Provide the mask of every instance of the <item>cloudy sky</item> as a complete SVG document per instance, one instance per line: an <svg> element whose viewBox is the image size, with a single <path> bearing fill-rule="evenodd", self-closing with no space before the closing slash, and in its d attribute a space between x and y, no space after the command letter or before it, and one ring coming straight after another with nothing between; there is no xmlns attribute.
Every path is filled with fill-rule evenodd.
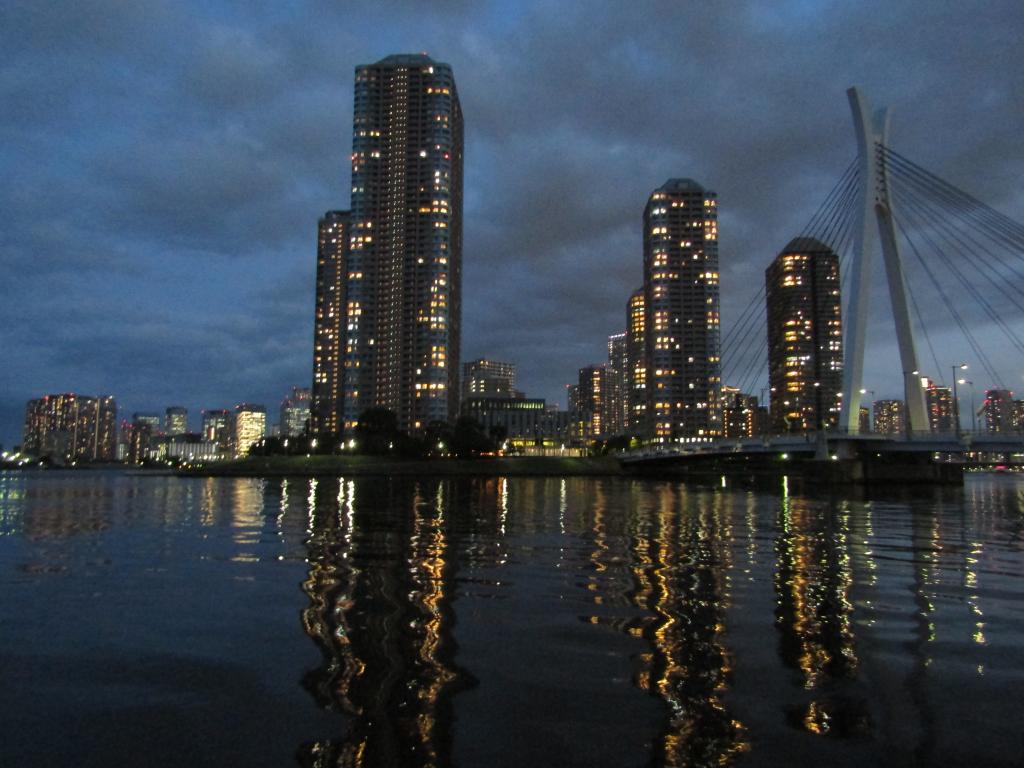
<svg viewBox="0 0 1024 768"><path fill-rule="evenodd" d="M13 1L0 8L0 346L0 443L17 443L26 399L48 392L114 393L124 413L182 404L194 412L247 400L275 407L290 386L310 384L316 219L323 210L348 207L353 69L396 52L424 51L453 67L465 115L466 145L463 359L486 355L519 363L521 389L560 402L579 366L604 359L606 336L625 326L625 300L642 281L641 215L648 194L670 177L691 176L719 193L724 331L756 292L772 257L804 225L856 153L844 89L856 83L893 111L893 144L899 151L1021 222L1024 218L1024 69L1021 65L1024 7L1020 0L893 2L460 2L152 2L148 0ZM898 394L899 376L884 293L875 302L866 383L879 397ZM935 339L943 366L973 354L936 316ZM1023 388L1024 361L994 340L991 347L1007 385Z"/></svg>

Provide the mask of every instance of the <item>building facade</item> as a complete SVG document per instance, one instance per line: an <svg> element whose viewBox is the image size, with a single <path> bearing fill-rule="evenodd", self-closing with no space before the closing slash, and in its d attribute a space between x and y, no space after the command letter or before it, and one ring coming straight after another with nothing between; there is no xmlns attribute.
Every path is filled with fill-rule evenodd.
<svg viewBox="0 0 1024 768"><path fill-rule="evenodd" d="M606 428L608 435L622 435L628 431L629 417L629 404L628 400L630 375L629 368L628 343L628 331L608 336L608 364L611 374L612 391L609 396L608 421Z"/></svg>
<svg viewBox="0 0 1024 768"><path fill-rule="evenodd" d="M900 435L906 433L906 410L903 400L877 400L873 402L874 418L874 432L878 434L893 435Z"/></svg>
<svg viewBox="0 0 1024 768"><path fill-rule="evenodd" d="M285 438L294 438L306 434L311 416L311 389L293 387L290 396L284 399L280 407L279 418L279 436Z"/></svg>
<svg viewBox="0 0 1024 768"><path fill-rule="evenodd" d="M68 463L83 461L113 461L116 457L117 425L117 409L115 399L111 396L90 397L69 393L48 395L28 401L23 432L23 451L38 456L49 456L55 460Z"/></svg>
<svg viewBox="0 0 1024 768"><path fill-rule="evenodd" d="M263 439L266 433L266 410L264 406L243 403L236 406L233 421L233 436L232 441L233 453L236 458L248 455L253 444Z"/></svg>
<svg viewBox="0 0 1024 768"><path fill-rule="evenodd" d="M735 387L727 386L722 386L721 392L722 436L728 438L751 438L762 434L764 430L762 410L759 405L757 396L744 393Z"/></svg>
<svg viewBox="0 0 1024 768"><path fill-rule="evenodd" d="M721 419L718 411L720 384L720 339L717 195L691 179L671 179L652 193L644 210L644 282L647 413L650 434L659 441L704 441L721 434Z"/></svg>
<svg viewBox="0 0 1024 768"><path fill-rule="evenodd" d="M463 118L451 67L421 54L392 56L355 70L350 228L345 281L342 429L354 429L362 412L381 406L395 412L400 428L416 433L433 421L453 421L457 413L461 307L462 252Z"/></svg>
<svg viewBox="0 0 1024 768"><path fill-rule="evenodd" d="M939 386L929 380L925 392L925 399L931 432L954 432L954 408L952 390L948 387Z"/></svg>
<svg viewBox="0 0 1024 768"><path fill-rule="evenodd" d="M342 422L341 405L343 398L343 364L346 336L346 307L345 290L350 218L348 211L329 211L318 221L318 233L313 352L313 376L310 407L310 430L312 434L340 435Z"/></svg>
<svg viewBox="0 0 1024 768"><path fill-rule="evenodd" d="M164 431L167 436L176 436L188 433L188 413L186 408L179 406L171 406L166 409L164 423Z"/></svg>
<svg viewBox="0 0 1024 768"><path fill-rule="evenodd" d="M636 434L643 432L646 425L647 393L646 388L647 369L646 365L645 304L644 290L641 288L632 294L627 305L627 391L626 395L627 427L630 432Z"/></svg>
<svg viewBox="0 0 1024 768"><path fill-rule="evenodd" d="M830 247L812 238L796 238L789 243L766 270L766 293L769 381L772 394L771 409L773 431L781 432L799 432L834 428L838 423L841 406L843 359L839 260Z"/></svg>
<svg viewBox="0 0 1024 768"><path fill-rule="evenodd" d="M993 389L985 391L985 398L981 410L984 417L985 429L988 433L993 434L1008 432L1012 431L1013 413L1013 392L1003 389Z"/></svg>
<svg viewBox="0 0 1024 768"><path fill-rule="evenodd" d="M461 390L461 399L478 398L513 398L516 394L515 386L516 374L516 364L480 358L463 364Z"/></svg>
<svg viewBox="0 0 1024 768"><path fill-rule="evenodd" d="M202 425L201 436L204 441L213 442L219 446L222 455L226 457L231 455L232 438L232 419L230 411L223 409L202 410Z"/></svg>

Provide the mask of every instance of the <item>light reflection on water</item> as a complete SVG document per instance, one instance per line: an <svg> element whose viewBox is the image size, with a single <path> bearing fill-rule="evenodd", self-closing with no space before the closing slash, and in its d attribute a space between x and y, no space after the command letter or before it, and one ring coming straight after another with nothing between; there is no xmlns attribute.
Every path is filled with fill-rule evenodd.
<svg viewBox="0 0 1024 768"><path fill-rule="evenodd" d="M863 500L801 494L794 483L758 490L614 479L201 479L55 472L0 474L0 586L11 599L14 630L0 640L0 652L21 669L0 699L7 712L33 686L59 691L52 660L67 657L94 671L77 686L115 710L134 706L135 696L98 682L110 667L160 651L182 663L202 660L258 679L265 691L264 720L248 743L234 717L232 685L164 711L164 719L199 710L216 734L202 745L206 755L254 765L292 761L311 766L538 764L583 765L864 764L1014 764L1024 746L1019 691L1024 675L1024 484L1015 478L970 478L965 488L882 495ZM18 730L80 748L61 727L67 706L55 697L27 709ZM12 753L18 764L47 764L56 754L26 738ZM120 752L132 733L91 740L86 750ZM51 632L43 612L74 612L80 619ZM179 764L173 747L148 756L150 764ZM158 675L140 674L135 687L168 685Z"/></svg>

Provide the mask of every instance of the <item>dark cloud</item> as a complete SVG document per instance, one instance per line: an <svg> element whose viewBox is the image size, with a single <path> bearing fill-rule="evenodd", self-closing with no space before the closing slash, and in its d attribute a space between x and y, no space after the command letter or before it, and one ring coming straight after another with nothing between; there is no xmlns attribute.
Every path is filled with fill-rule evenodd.
<svg viewBox="0 0 1024 768"><path fill-rule="evenodd" d="M606 336L625 327L625 301L641 279L641 215L648 193L672 176L690 176L718 192L721 203L723 319L727 329L759 288L767 262L809 219L855 153L844 89L860 83L877 102L894 106L893 137L901 151L1017 219L1024 219L1024 159L1019 150L1024 72L1016 63L1024 19L1020 2L810 3L501 3L449 2L192 4L82 1L7 4L0 13L0 208L0 261L5 289L0 307L0 340L7 357L0 371L0 441L16 441L23 400L46 391L114 392L128 411L183 403L195 409L257 399L272 408L289 386L309 380L316 219L323 210L347 206L353 68L393 52L424 50L454 66L467 126L463 357L505 357L519 363L523 388L558 401L579 366L602 359ZM875 296L868 377L891 395L899 386L885 294ZM926 283L919 290L943 356L971 357ZM1006 379L1019 378L1021 366L1003 341L993 342Z"/></svg>

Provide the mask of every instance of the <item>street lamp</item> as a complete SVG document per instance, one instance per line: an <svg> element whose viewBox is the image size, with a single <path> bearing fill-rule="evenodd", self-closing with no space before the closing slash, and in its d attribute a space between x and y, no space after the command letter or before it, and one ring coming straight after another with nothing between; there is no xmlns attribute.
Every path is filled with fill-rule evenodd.
<svg viewBox="0 0 1024 768"><path fill-rule="evenodd" d="M957 386L958 382L956 372L958 368L965 371L969 366L965 363L960 363L962 364L950 366L953 373L953 405L954 413L955 435L959 441L961 431L960 416L958 401Z"/></svg>

